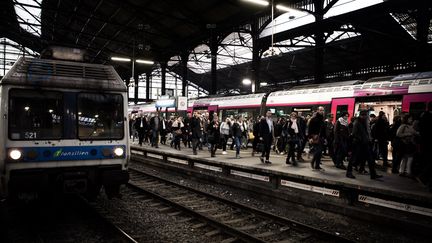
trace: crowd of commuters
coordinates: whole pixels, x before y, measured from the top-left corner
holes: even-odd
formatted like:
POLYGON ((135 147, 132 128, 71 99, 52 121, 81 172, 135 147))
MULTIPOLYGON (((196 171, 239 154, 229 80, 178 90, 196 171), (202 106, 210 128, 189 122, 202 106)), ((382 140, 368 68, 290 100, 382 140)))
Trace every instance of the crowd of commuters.
POLYGON ((362 174, 369 174, 371 179, 383 177, 376 172, 376 161, 381 159, 383 168, 391 167, 391 171, 405 177, 414 178, 425 184, 431 185, 431 179, 430 140, 431 108, 429 104, 429 109, 416 118, 409 114, 396 115, 391 126, 384 111, 380 111, 378 115, 370 114, 368 110, 361 110, 357 117, 350 117, 347 112, 340 113, 335 121, 334 114, 326 114, 324 107, 320 106, 311 116, 304 117, 300 112, 293 112, 287 117, 278 118, 275 122, 271 111, 267 111, 265 115, 254 119, 246 119, 242 116, 226 118, 221 121, 215 113, 210 118, 209 113, 200 114, 198 110, 184 118, 174 117, 168 120, 157 115, 150 117, 140 114, 130 118, 131 136, 135 139, 137 133, 139 146, 146 142, 154 147, 158 147, 159 142, 166 145, 168 136, 172 147, 181 151, 181 141, 185 147, 192 148, 194 156, 205 147, 210 151, 211 157, 215 157, 217 149, 222 149, 221 154, 227 154, 227 146, 230 141, 231 149, 235 149, 236 158, 240 158, 242 149, 247 149, 250 143, 252 147, 252 157, 257 153, 261 153, 260 162, 270 164, 270 154, 273 144, 273 151, 279 155, 287 154, 286 163, 295 166, 304 161, 303 155, 307 144, 309 145, 310 166, 315 170, 323 170, 321 160, 323 155, 330 157, 335 167, 346 171, 346 177, 355 178, 353 171, 362 174), (388 149, 390 143, 392 159, 390 164, 388 157, 388 149), (366 161, 368 166, 366 171, 366 161))

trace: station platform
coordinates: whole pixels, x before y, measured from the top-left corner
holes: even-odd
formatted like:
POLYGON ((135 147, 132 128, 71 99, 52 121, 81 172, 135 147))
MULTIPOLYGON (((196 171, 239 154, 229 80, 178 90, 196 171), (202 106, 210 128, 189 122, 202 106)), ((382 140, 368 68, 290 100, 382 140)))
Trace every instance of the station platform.
MULTIPOLYGON (((218 150, 215 157, 211 157, 207 148, 198 151, 198 155, 193 155, 192 149, 182 147, 181 152, 165 145, 159 145, 159 148, 154 148, 148 145, 140 146, 134 143, 131 147, 132 154, 140 154, 146 157, 179 164, 185 164, 189 168, 194 168, 198 170, 205 170, 223 174, 233 177, 246 179, 258 183, 267 183, 271 185, 268 190, 278 190, 289 191, 287 198, 292 198, 299 195, 307 198, 304 202, 315 199, 323 204, 334 203, 338 205, 349 205, 361 210, 365 209, 369 212, 376 212, 376 215, 386 216, 393 215, 393 219, 412 219, 418 222, 430 222, 432 218, 432 193, 423 185, 413 179, 401 177, 397 174, 391 174, 391 169, 384 171, 377 168, 377 172, 384 177, 372 181, 369 174, 359 174, 354 171, 355 179, 345 177, 346 171, 335 167, 329 157, 323 156, 321 167, 325 170, 312 170, 307 153, 303 155, 304 161, 295 166, 285 164, 286 155, 279 155, 272 153, 270 157, 271 164, 260 163, 260 153, 252 157, 250 148, 240 152, 241 159, 235 159, 235 150, 227 150, 227 155, 222 155, 222 151, 218 150)), ((337 205, 334 209, 339 210, 337 205)))

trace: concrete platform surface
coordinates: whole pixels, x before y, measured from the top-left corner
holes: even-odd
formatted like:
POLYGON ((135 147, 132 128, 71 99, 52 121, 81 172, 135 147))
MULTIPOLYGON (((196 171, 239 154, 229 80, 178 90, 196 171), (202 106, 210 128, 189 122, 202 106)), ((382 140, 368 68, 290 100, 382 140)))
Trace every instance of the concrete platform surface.
MULTIPOLYGON (((370 179, 370 174, 359 174, 354 171, 355 179, 350 179, 345 176, 346 171, 335 167, 328 156, 323 156, 321 167, 325 170, 312 170, 310 163, 311 158, 308 158, 308 153, 302 155, 306 162, 301 162, 296 166, 289 165, 285 164, 286 155, 279 155, 272 153, 270 157, 271 164, 264 164, 259 161, 260 153, 252 157, 250 148, 246 150, 241 150, 240 155, 240 159, 235 159, 235 150, 227 150, 227 155, 222 155, 222 150, 217 150, 216 157, 212 158, 207 148, 203 148, 203 150, 198 150, 198 155, 193 155, 192 149, 182 147, 180 152, 166 145, 159 145, 159 148, 154 148, 148 145, 141 146, 150 152, 163 153, 177 155, 181 155, 202 160, 216 164, 225 164, 234 166, 240 168, 247 168, 267 173, 287 175, 322 183, 360 189, 378 193, 401 196, 405 198, 414 198, 428 202, 432 202, 432 195, 425 186, 413 179, 402 177, 397 174, 391 174, 390 168, 384 171, 377 168, 377 172, 385 177, 375 180, 370 179)), ((139 148, 140 146, 134 143, 131 148, 139 148)))

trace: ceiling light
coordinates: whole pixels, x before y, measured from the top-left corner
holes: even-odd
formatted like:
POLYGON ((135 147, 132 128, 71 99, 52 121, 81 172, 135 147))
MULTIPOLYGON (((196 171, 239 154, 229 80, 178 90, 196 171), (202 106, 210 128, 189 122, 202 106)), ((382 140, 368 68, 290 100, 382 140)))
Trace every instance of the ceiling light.
POLYGON ((244 1, 253 3, 265 6, 268 6, 269 4, 269 2, 264 0, 242 0, 244 1))
POLYGON ((276 7, 276 9, 287 12, 290 12, 292 14, 297 14, 297 15, 301 13, 301 11, 299 11, 299 10, 284 6, 285 5, 277 4, 276 7))
POLYGON ((261 81, 260 86, 264 87, 262 86, 267 86, 269 84, 266 82, 262 82, 261 81))
POLYGON ((146 64, 153 65, 154 63, 154 61, 149 60, 137 59, 136 61, 137 63, 146 64))
POLYGON ((242 81, 243 84, 245 85, 249 85, 253 82, 248 78, 244 78, 242 81))
POLYGON ((116 61, 129 62, 132 60, 129 58, 115 57, 111 57, 111 60, 116 61))

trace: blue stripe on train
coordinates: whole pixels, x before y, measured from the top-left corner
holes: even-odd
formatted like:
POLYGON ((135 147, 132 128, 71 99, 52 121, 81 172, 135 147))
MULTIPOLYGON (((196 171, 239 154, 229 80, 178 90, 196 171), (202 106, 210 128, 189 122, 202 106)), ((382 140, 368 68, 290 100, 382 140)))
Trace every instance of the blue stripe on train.
POLYGON ((125 158, 126 154, 126 145, 111 145, 109 146, 75 146, 53 147, 31 147, 19 148, 22 153, 22 161, 31 162, 56 161, 84 160, 112 159, 113 158, 125 158), (124 152, 122 156, 115 156, 114 151, 117 148, 123 148, 124 152))

